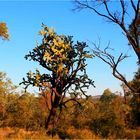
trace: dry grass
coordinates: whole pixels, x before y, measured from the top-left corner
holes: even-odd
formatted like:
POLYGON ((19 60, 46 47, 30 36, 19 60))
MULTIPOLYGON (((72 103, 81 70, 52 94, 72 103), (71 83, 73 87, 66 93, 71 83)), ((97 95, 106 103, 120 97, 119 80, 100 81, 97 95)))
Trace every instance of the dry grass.
MULTIPOLYGON (((33 139, 40 140, 48 140, 55 139, 59 140, 60 139, 57 135, 52 138, 46 135, 45 132, 33 131, 25 131, 24 129, 14 128, 6 127, 8 128, 0 128, 0 140, 26 140, 24 139, 33 140, 33 139)), ((70 138, 73 139, 99 139, 99 137, 94 134, 94 133, 87 129, 83 129, 81 130, 73 128, 75 127, 70 127, 67 131, 68 135, 70 135, 70 138)))
POLYGON ((91 130, 87 129, 77 129, 73 127, 70 127, 67 131, 67 132, 71 137, 73 139, 93 139, 91 140, 95 139, 93 140, 98 139, 102 139, 100 137, 94 134, 91 130))
MULTIPOLYGON (((55 139, 57 140, 61 139, 57 135, 52 138, 46 135, 46 133, 42 131, 25 131, 24 129, 14 128, 7 127, 5 128, 0 128, 0 140, 53 140, 55 139)), ((93 140, 98 139, 102 139, 102 138, 94 134, 91 130, 87 129, 77 129, 71 126, 67 130, 67 134, 71 137, 69 138, 74 140, 78 139, 82 139, 86 140, 88 139, 93 140)), ((126 139, 124 140, 129 139, 140 139, 140 127, 134 130, 127 130, 126 133, 126 139)), ((111 137, 107 139, 112 139, 111 137)))
POLYGON ((60 139, 58 138, 60 137, 56 136, 52 138, 46 135, 45 132, 33 131, 26 131, 23 129, 16 128, 12 128, 6 127, 8 128, 0 128, 0 140, 22 140, 26 139, 27 140, 27 139, 32 140, 34 139, 39 140, 44 140, 48 139, 46 140, 50 139, 48 140, 55 139, 60 139))

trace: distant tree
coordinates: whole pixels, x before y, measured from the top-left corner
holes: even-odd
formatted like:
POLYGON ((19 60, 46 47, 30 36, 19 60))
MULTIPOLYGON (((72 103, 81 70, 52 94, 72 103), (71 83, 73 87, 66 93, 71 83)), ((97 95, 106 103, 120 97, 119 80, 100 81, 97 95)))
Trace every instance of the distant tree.
POLYGON ((109 103, 117 96, 113 93, 112 93, 110 89, 105 89, 102 96, 100 98, 101 101, 107 103, 109 103))
POLYGON ((9 95, 15 92, 16 88, 15 84, 14 86, 11 80, 7 77, 6 73, 2 72, 0 72, 0 126, 4 125, 3 124, 3 122, 6 116, 7 111, 8 99, 8 95, 9 95))
MULTIPOLYGON (((17 104, 19 108, 19 111, 18 109, 16 115, 20 116, 22 117, 17 117, 17 125, 18 123, 20 128, 21 126, 27 130, 30 130, 37 129, 38 126, 38 129, 40 124, 36 121, 38 120, 35 116, 34 114, 36 110, 37 111, 38 107, 35 95, 30 93, 26 93, 22 94, 19 98, 18 97, 17 104)), ((39 112, 37 112, 38 113, 39 115, 39 112)))
POLYGON ((128 111, 127 107, 123 104, 123 102, 122 98, 118 96, 113 93, 112 93, 110 89, 105 89, 101 97, 97 103, 97 105, 95 109, 93 111, 91 115, 92 120, 91 121, 90 126, 91 130, 93 130, 96 134, 100 135, 105 138, 112 136, 112 138, 124 138, 124 130, 125 122, 124 120, 126 111, 128 111))
POLYGON ((54 125, 55 122, 56 124, 60 115, 61 115, 62 109, 67 107, 67 103, 71 101, 76 103, 80 105, 79 99, 77 99, 84 96, 88 97, 83 89, 87 88, 94 83, 88 76, 86 72, 86 65, 87 67, 86 60, 88 58, 92 58, 92 56, 87 50, 87 46, 85 42, 77 42, 75 45, 72 40, 72 37, 63 35, 59 35, 51 28, 49 28, 44 25, 43 26, 43 30, 42 30, 38 33, 43 36, 42 42, 41 44, 36 46, 29 54, 25 56, 25 58, 37 62, 46 70, 47 74, 41 74, 37 69, 35 74, 31 72, 27 73, 27 81, 24 77, 22 84, 26 85, 25 86, 25 89, 30 85, 34 86, 39 87, 40 90, 42 95, 46 100, 46 105, 48 106, 49 114, 46 120, 45 126, 47 130, 49 125, 54 125), (73 95, 68 98, 64 98, 68 95, 73 95))
POLYGON ((9 39, 9 35, 8 30, 6 23, 2 22, 0 22, 0 37, 2 37, 2 39, 6 39, 7 41, 9 39))

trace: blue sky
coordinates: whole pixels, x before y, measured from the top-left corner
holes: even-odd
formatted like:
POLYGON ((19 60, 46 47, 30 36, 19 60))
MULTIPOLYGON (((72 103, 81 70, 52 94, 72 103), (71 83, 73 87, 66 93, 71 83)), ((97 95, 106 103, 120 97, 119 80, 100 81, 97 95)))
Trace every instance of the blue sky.
MULTIPOLYGON (((72 10, 74 7, 73 3, 69 1, 7 1, 0 1, 0 21, 6 22, 8 26, 10 35, 10 39, 8 42, 0 40, 0 71, 6 72, 7 74, 12 80, 14 84, 19 84, 26 75, 26 73, 30 70, 34 71, 37 68, 41 69, 36 63, 29 61, 25 60, 24 57, 27 53, 35 47, 36 41, 40 41, 38 34, 39 30, 41 30, 41 26, 42 22, 49 27, 54 27, 58 34, 72 35, 75 39, 73 40, 86 41, 92 49, 93 45, 89 41, 97 42, 99 37, 101 37, 101 43, 103 48, 111 40, 111 47, 116 48, 116 52, 112 52, 117 55, 121 52, 126 52, 128 51, 131 56, 128 60, 122 63, 119 67, 121 71, 129 80, 133 77, 133 73, 137 70, 136 57, 132 50, 128 45, 127 41, 121 31, 116 25, 112 25, 111 23, 107 23, 101 18, 89 11, 84 10, 79 12, 73 12, 72 10)), ((88 66, 87 70, 89 75, 95 82, 96 89, 91 88, 88 90, 88 94, 96 95, 97 94, 102 94, 103 90, 107 88, 111 88, 113 92, 117 91, 121 91, 120 85, 121 83, 112 76, 110 68, 100 60, 96 58, 92 60, 88 61, 88 66)))

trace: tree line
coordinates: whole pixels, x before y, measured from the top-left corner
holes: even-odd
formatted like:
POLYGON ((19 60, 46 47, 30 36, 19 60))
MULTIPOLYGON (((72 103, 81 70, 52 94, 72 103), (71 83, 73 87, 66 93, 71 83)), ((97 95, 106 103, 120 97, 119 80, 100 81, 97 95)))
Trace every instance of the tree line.
MULTIPOLYGON (((49 124, 49 131, 47 131, 47 135, 51 135, 53 136, 57 135, 63 139, 67 138, 71 139, 76 138, 80 139, 81 138, 135 138, 139 138, 139 133, 136 133, 136 127, 139 120, 137 118, 138 109, 136 104, 139 102, 132 98, 131 93, 129 93, 126 99, 122 96, 116 93, 112 93, 110 89, 106 89, 100 97, 96 98, 93 95, 87 98, 77 98, 78 104, 77 102, 71 103, 73 102, 68 102, 67 106, 60 115, 62 116, 57 116, 57 123, 52 121, 49 124)), ((0 127, 3 128, 7 127, 18 128, 23 128, 28 131, 46 131, 46 120, 50 113, 48 109, 48 106, 46 102, 46 98, 40 94, 36 97, 34 94, 22 91, 23 92, 17 92, 16 89, 17 88, 6 75, 5 73, 1 72, 0 75, 0 127)), ((139 74, 139 70, 135 75, 135 76, 132 82, 135 83, 136 81, 135 77, 139 74)), ((64 101, 70 100, 73 97, 67 96, 64 101)), ((60 112, 60 110, 56 110, 56 114, 60 112)), ((137 84, 134 85, 137 86, 137 84)))

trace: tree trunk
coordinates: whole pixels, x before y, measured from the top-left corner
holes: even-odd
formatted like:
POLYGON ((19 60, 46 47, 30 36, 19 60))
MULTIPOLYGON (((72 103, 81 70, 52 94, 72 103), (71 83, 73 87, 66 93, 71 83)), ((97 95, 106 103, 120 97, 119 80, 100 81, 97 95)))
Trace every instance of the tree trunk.
POLYGON ((49 125, 53 116, 54 118, 56 114, 56 110, 53 106, 49 113, 49 115, 45 121, 45 129, 47 130, 49 127, 49 125))

